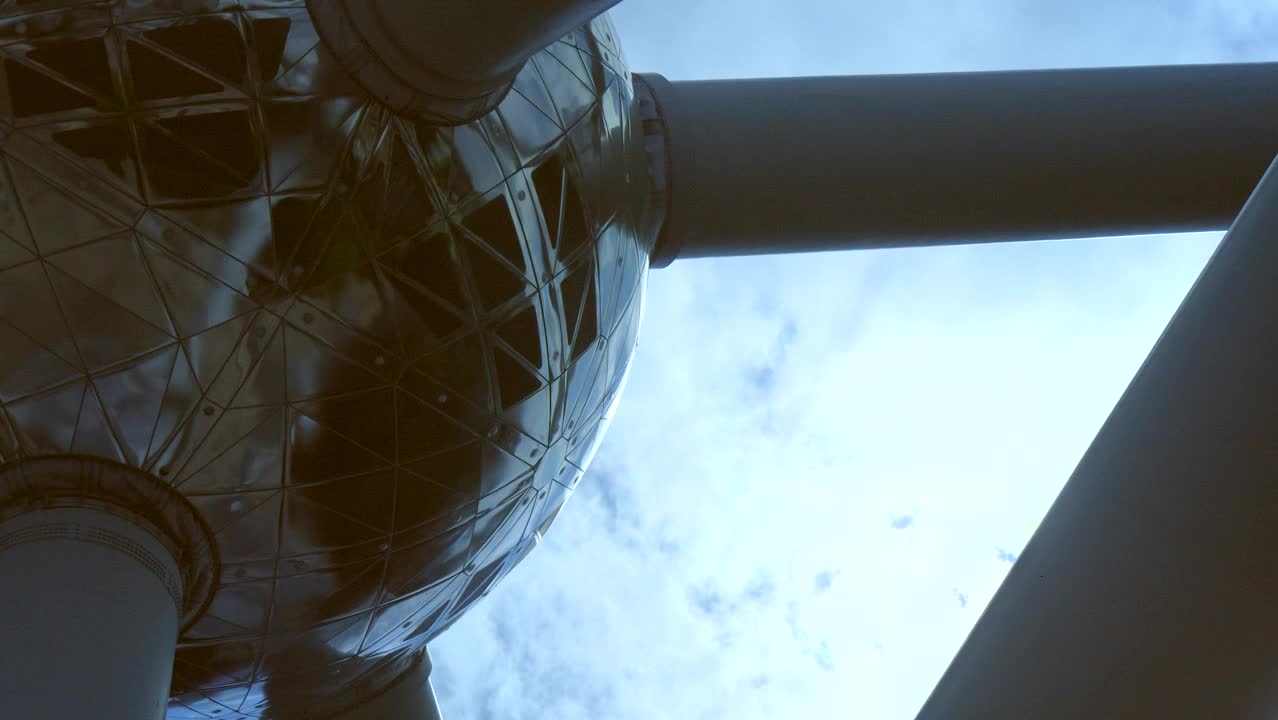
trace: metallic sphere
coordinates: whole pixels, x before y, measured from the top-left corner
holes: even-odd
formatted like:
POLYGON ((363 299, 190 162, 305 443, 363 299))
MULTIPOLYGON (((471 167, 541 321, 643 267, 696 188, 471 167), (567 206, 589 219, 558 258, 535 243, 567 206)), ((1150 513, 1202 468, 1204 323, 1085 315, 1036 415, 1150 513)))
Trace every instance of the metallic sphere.
POLYGON ((523 559, 553 520, 595 452, 627 373, 640 320, 648 251, 642 230, 648 185, 632 86, 609 21, 603 17, 533 57, 498 110, 467 126, 432 127, 393 115, 361 95, 326 54, 299 0, 38 1, 0 4, 0 368, 0 464, 51 456, 97 457, 144 471, 182 494, 212 530, 220 560, 207 607, 182 631, 168 718, 268 716, 272 698, 301 698, 316 708, 375 690, 523 559))

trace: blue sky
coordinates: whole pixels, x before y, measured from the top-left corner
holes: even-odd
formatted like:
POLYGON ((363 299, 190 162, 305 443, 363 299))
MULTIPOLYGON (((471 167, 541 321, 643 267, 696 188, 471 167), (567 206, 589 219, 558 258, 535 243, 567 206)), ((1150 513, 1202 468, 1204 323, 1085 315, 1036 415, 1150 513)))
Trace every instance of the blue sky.
MULTIPOLYGON (((644 327, 626 395, 594 465, 542 545, 487 598, 433 645, 436 688, 448 720, 844 717, 912 718, 1217 243, 1219 234, 1187 235, 685 262, 650 274, 644 327)), ((1270 60, 1278 2, 1135 0, 1126 3, 898 0, 890 3, 626 0, 612 13, 632 69, 680 79, 1270 60)))

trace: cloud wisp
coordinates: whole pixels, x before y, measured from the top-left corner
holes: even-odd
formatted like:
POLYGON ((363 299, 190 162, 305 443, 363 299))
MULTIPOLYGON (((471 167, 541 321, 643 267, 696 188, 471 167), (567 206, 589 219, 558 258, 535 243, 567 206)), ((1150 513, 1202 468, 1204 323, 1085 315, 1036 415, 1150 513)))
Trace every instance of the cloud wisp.
MULTIPOLYGON (((1212 250, 1218 234, 680 262, 651 275, 644 326, 627 393, 594 465, 537 552, 434 645, 436 683, 448 720, 646 718, 913 717, 1212 250)), ((1121 8, 991 0, 960 8, 919 0, 892 4, 832 3, 796 10, 782 3, 626 1, 614 15, 633 67, 685 78, 1263 59, 1249 28, 1274 15, 1269 4, 1140 1, 1121 8)))

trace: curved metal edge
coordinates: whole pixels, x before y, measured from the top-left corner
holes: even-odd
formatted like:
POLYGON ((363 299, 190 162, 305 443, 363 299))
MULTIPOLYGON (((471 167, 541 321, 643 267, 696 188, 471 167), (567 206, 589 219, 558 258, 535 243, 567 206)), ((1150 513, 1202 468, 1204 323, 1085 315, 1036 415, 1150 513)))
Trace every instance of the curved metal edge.
POLYGON ((657 187, 653 190, 664 195, 656 226, 653 230, 652 251, 649 262, 650 268, 657 269, 664 268, 678 258, 687 230, 684 214, 680 212, 675 197, 680 189, 680 182, 690 177, 689 169, 692 164, 691 148, 685 138, 686 119, 682 116, 674 87, 664 76, 656 73, 633 73, 635 91, 637 98, 651 98, 656 114, 655 118, 645 118, 644 136, 646 144, 649 137, 659 136, 659 145, 648 149, 651 176, 657 187), (679 177, 680 163, 689 166, 682 169, 685 175, 679 177))
MULTIPOLYGON (((271 717, 279 720, 438 720, 440 711, 430 683, 432 660, 424 645, 413 650, 394 653, 383 657, 371 667, 366 669, 341 691, 333 695, 324 695, 315 691, 313 677, 307 674, 272 675, 265 684, 270 706, 271 717)), ((307 649, 299 646, 293 652, 306 653, 307 649)))
POLYGON ((183 582, 180 632, 184 632, 201 617, 211 602, 220 578, 220 556, 213 532, 197 509, 183 496, 167 484, 140 469, 102 458, 79 455, 49 455, 22 459, 0 465, 0 521, 33 511, 60 508, 88 508, 113 513, 126 518, 155 537, 172 555, 179 568, 183 582))
POLYGON ((411 664, 396 676, 375 695, 367 695, 358 699, 344 711, 333 716, 327 720, 441 720, 441 712, 430 680, 433 664, 428 651, 424 647, 411 655, 411 664))
POLYGON ((395 44, 383 37, 378 19, 370 14, 371 9, 365 0, 306 0, 306 7, 320 41, 354 82, 369 95, 397 114, 440 127, 463 125, 480 118, 497 108, 512 88, 521 65, 494 87, 485 89, 472 97, 458 97, 459 87, 418 64, 412 64, 413 78, 407 78, 401 72, 409 67, 403 62, 398 73, 376 48, 393 48, 395 44))

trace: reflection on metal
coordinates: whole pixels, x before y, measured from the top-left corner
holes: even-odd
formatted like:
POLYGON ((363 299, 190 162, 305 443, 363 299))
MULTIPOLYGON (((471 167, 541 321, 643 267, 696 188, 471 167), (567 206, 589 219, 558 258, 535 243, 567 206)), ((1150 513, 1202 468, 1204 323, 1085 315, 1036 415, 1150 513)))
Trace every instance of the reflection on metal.
POLYGON ((647 197, 629 184, 646 173, 630 80, 607 19, 598 19, 531 58, 496 111, 472 123, 442 129, 400 119, 356 89, 321 45, 303 1, 84 2, 6 4, 0 12, 0 133, 0 463, 73 453, 140 469, 182 495, 212 529, 220 563, 208 605, 179 636, 169 717, 228 719, 289 713, 274 697, 323 708, 386 690, 425 645, 508 572, 549 525, 590 461, 628 367, 638 328, 649 248, 641 232, 647 197))

